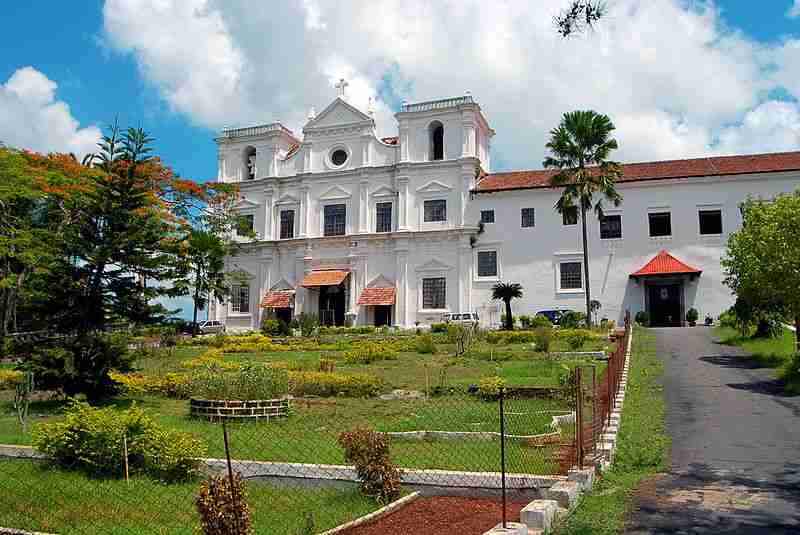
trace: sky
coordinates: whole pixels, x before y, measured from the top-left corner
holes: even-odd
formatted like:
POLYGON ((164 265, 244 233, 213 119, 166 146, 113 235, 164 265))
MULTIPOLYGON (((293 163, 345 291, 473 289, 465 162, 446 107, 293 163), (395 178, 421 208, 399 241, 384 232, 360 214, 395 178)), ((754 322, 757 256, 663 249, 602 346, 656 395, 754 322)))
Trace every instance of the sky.
POLYGON ((116 119, 124 126, 141 126, 156 139, 155 152, 181 176, 205 182, 216 177, 215 135, 222 127, 282 122, 300 136, 311 106, 320 111, 336 96, 335 81, 347 78, 349 102, 364 110, 372 97, 379 136, 397 135, 394 114, 404 99, 411 102, 461 95, 470 90, 497 133, 492 146, 493 170, 541 168, 548 134, 566 111, 589 108, 610 115, 620 147, 613 158, 626 162, 800 149, 800 0, 607 0, 608 14, 593 31, 565 40, 556 34, 553 18, 569 0, 352 0, 303 0, 272 2, 237 0, 89 0, 65 2, 41 1, 4 4, 0 49, 0 143, 43 152, 91 153, 103 129, 116 119))

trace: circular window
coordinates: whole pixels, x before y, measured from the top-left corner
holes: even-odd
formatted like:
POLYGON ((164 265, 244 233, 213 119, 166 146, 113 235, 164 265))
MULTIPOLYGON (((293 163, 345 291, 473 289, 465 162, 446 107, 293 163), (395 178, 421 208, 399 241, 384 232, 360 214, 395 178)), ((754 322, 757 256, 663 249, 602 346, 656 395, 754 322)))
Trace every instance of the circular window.
POLYGON ((348 156, 347 152, 343 149, 336 149, 331 153, 330 158, 332 164, 338 167, 343 165, 347 160, 348 156))

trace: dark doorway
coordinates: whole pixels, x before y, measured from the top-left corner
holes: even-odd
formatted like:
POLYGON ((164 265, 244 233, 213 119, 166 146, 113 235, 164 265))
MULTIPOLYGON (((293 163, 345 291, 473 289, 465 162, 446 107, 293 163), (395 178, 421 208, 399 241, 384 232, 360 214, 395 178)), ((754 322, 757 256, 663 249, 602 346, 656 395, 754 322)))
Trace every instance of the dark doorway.
POLYGON ((344 325, 345 321, 346 298, 344 284, 328 286, 320 286, 319 305, 319 320, 321 324, 329 326, 331 325, 340 326, 344 325))
POLYGON ((287 323, 291 323, 292 319, 292 309, 287 307, 288 308, 278 308, 274 309, 275 313, 275 318, 283 321, 287 323))
POLYGON ((682 296, 683 286, 679 283, 671 284, 654 284, 648 285, 648 297, 647 308, 650 318, 650 324, 655 327, 670 327, 682 325, 682 296))
POLYGON ((391 305, 376 305, 374 312, 374 326, 379 327, 389 325, 391 324, 391 305))

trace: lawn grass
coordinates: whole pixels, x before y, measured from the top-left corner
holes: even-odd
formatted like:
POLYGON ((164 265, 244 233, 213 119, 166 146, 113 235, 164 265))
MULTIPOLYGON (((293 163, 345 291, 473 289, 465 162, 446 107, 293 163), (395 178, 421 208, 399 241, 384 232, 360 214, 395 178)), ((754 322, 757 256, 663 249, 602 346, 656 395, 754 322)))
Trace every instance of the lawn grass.
MULTIPOLYGON (((193 502, 200 483, 165 484, 146 478, 135 478, 130 481, 90 479, 79 473, 50 468, 38 462, 18 460, 1 460, 0 465, 0 526, 62 534, 68 533, 125 535, 142 533, 153 534, 199 534, 199 518, 193 502)), ((307 512, 314 512, 316 534, 363 515, 379 507, 374 501, 360 495, 355 484, 339 487, 277 486, 261 481, 251 480, 248 484, 248 499, 255 534, 292 535, 299 534, 307 512)))
POLYGON ((556 535, 610 535, 622 532, 626 513, 631 505, 632 492, 643 479, 666 469, 668 457, 669 439, 665 431, 665 406, 662 389, 657 379, 663 372, 663 364, 655 353, 654 336, 645 329, 636 328, 632 350, 632 360, 614 466, 604 473, 590 493, 583 497, 579 505, 556 529, 556 535))
POLYGON ((788 394, 800 394, 800 369, 797 362, 796 339, 794 332, 784 328, 780 336, 776 338, 753 338, 749 336, 742 336, 738 330, 728 327, 717 327, 714 332, 719 339, 721 343, 740 347, 752 355, 755 361, 762 366, 770 368, 779 368, 777 376, 785 381, 784 388, 788 394))

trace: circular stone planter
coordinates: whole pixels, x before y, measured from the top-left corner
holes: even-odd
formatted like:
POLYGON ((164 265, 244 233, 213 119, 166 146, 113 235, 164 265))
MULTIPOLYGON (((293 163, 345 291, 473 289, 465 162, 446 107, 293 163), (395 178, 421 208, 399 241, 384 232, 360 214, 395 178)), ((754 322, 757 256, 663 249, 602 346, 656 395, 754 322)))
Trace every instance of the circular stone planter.
POLYGON ((190 403, 190 416, 213 420, 266 420, 287 417, 289 409, 289 402, 288 398, 244 401, 238 400, 217 400, 197 399, 191 398, 190 403))

